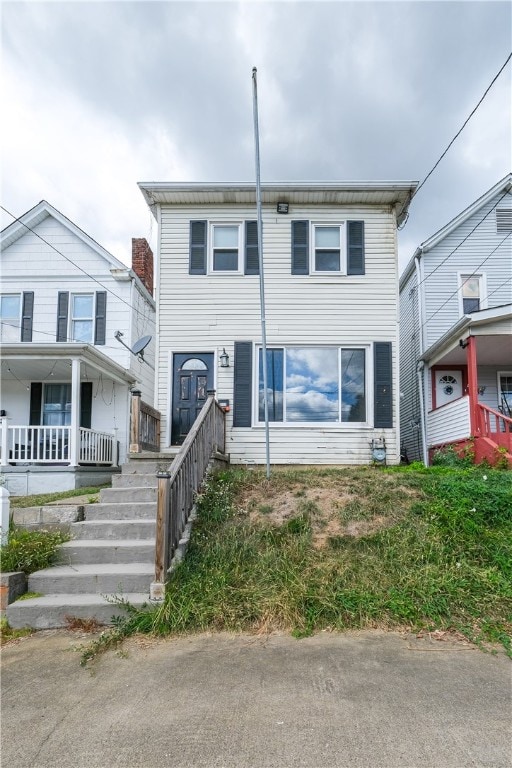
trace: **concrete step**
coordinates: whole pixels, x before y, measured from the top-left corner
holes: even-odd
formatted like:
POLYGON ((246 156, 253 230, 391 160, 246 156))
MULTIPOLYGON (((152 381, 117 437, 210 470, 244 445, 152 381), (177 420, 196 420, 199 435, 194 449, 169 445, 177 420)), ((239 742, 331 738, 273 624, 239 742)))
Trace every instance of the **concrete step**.
MULTIPOLYGON (((7 620, 12 628, 32 627, 38 629, 48 629, 66 627, 70 623, 65 619, 78 618, 86 620, 94 619, 100 624, 111 624, 113 616, 126 616, 126 611, 122 604, 108 601, 103 595, 91 593, 77 595, 50 594, 37 598, 32 598, 12 603, 7 607, 7 620)), ((146 591, 138 593, 125 593, 121 597, 135 607, 141 607, 147 602, 150 594, 146 591)))
POLYGON ((46 594, 76 594, 93 593, 106 594, 149 591, 149 586, 154 576, 154 566, 150 563, 144 563, 114 564, 110 563, 100 564, 79 564, 72 566, 56 566, 36 572, 30 575, 28 581, 28 591, 46 594))
POLYGON ((122 465, 121 469, 123 474, 155 474, 160 471, 167 471, 172 463, 175 456, 178 451, 176 450, 171 453, 154 455, 150 458, 148 455, 138 456, 131 454, 127 462, 122 465))
POLYGON ((79 522, 71 524, 70 528, 72 538, 84 540, 97 539, 123 540, 130 539, 141 539, 154 540, 156 533, 156 520, 142 519, 130 520, 126 520, 104 520, 79 522))
POLYGON ((158 481, 156 473, 148 473, 146 474, 135 473, 131 474, 119 474, 112 477, 112 488, 147 487, 157 487, 158 481))
POLYGON ((87 505, 84 509, 85 517, 86 521, 105 520, 128 520, 132 519, 155 520, 157 508, 156 501, 150 501, 146 502, 100 503, 87 505))
POLYGON ((66 542, 59 547, 58 556, 58 563, 62 565, 71 565, 101 563, 122 564, 135 563, 154 563, 155 551, 155 542, 151 540, 130 540, 116 541, 105 539, 91 539, 66 542))
POLYGON ((156 502, 157 496, 157 487, 133 487, 131 488, 110 488, 102 489, 100 496, 100 503, 139 502, 156 502))

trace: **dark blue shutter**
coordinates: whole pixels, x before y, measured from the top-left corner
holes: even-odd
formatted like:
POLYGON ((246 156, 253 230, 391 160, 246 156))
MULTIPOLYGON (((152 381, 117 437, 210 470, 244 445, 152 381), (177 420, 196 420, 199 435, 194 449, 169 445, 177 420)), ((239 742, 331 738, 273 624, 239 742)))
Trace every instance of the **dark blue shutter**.
POLYGON ((93 387, 92 382, 82 382, 80 389, 80 426, 86 428, 90 429, 92 421, 92 397, 93 387))
POLYGON ((392 381, 392 346, 391 342, 374 342, 374 426, 377 428, 391 428, 393 424, 392 381))
POLYGON ((68 339, 68 319, 69 297, 69 292, 59 292, 58 295, 57 322, 57 327, 56 342, 66 342, 68 339))
POLYGON ((104 345, 106 338, 106 310, 107 292, 96 292, 95 326, 95 332, 94 341, 95 345, 104 345))
POLYGON ((364 233, 364 221, 347 221, 347 275, 361 275, 365 274, 364 233))
POLYGON ((41 425, 42 388, 42 382, 31 382, 30 399, 30 419, 29 424, 33 426, 41 425))
POLYGON ((235 342, 234 347, 234 388, 233 427, 250 427, 252 423, 252 342, 235 342))
POLYGON ((255 275, 259 274, 258 234, 257 221, 245 221, 245 275, 255 275))
POLYGON ((190 222, 190 247, 189 274, 206 274, 207 270, 207 221, 195 220, 190 222))
POLYGON ((292 265, 291 270, 292 274, 309 274, 309 221, 292 221, 292 265))
POLYGON ((34 297, 34 292, 24 292, 23 295, 22 320, 21 335, 21 342, 32 342, 33 317, 34 297))

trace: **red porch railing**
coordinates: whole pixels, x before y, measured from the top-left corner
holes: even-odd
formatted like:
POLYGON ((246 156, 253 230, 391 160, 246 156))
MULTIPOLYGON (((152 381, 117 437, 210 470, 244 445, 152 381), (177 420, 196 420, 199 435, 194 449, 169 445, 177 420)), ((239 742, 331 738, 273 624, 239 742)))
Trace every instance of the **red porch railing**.
POLYGON ((480 436, 489 438, 496 444, 505 448, 507 452, 512 453, 512 419, 497 411, 481 403, 477 403, 477 409, 480 432, 480 436))

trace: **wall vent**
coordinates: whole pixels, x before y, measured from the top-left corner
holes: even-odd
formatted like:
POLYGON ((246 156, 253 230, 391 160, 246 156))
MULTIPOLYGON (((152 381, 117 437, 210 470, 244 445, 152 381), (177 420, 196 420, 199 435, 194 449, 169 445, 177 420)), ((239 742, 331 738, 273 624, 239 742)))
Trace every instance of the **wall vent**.
POLYGON ((512 232, 512 208, 500 208, 496 210, 496 225, 498 234, 503 233, 503 234, 507 233, 512 232))

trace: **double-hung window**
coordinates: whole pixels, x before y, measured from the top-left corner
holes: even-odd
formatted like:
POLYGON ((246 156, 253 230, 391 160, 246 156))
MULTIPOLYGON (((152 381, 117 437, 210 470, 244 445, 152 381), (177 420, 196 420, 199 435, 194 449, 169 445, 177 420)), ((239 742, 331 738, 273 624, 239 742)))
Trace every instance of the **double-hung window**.
POLYGON ((42 424, 50 426, 65 426, 71 424, 71 384, 45 384, 42 408, 42 424))
POLYGON ((1 317, 0 336, 0 340, 5 343, 8 342, 18 342, 20 339, 21 315, 21 296, 18 294, 5 294, 0 296, 0 313, 1 317))
POLYGON ((483 276, 478 274, 464 275, 463 273, 460 277, 461 306, 462 314, 466 315, 478 311, 483 308, 483 276))
MULTIPOLYGON (((269 421, 289 423, 364 423, 368 422, 367 403, 367 349, 353 347, 284 347, 267 349, 267 392, 269 421)), ((261 423, 264 418, 263 353, 259 349, 259 386, 258 419, 261 423)))
POLYGON ((211 259, 210 268, 212 272, 239 272, 241 268, 240 265, 240 255, 241 249, 240 245, 241 233, 241 228, 240 224, 211 224, 211 259))
POLYGON ((93 341, 94 307, 94 294, 74 294, 71 298, 70 337, 72 341, 89 343, 93 341))
POLYGON ((344 241, 345 230, 343 225, 334 225, 312 224, 313 234, 312 272, 328 272, 339 273, 342 269, 342 258, 344 255, 342 252, 342 244, 344 241))

